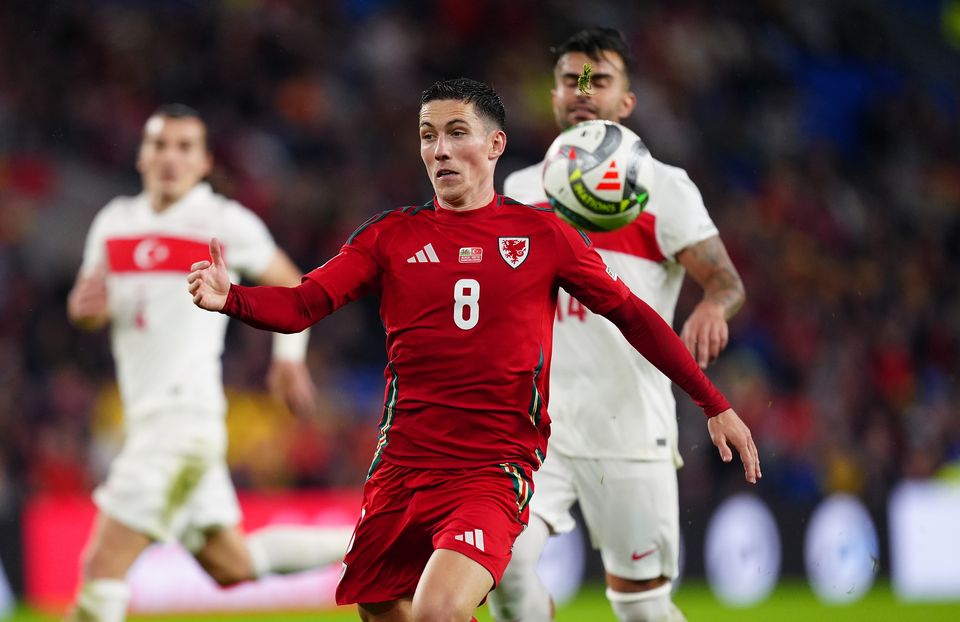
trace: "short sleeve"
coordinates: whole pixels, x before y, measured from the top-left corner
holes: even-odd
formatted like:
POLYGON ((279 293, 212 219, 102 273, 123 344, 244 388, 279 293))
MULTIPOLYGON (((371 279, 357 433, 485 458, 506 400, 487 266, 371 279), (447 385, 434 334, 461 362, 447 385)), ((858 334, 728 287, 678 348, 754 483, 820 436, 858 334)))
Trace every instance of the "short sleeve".
POLYGON ((557 221, 558 238, 557 243, 558 273, 559 285, 594 313, 604 314, 620 305, 630 294, 630 290, 613 270, 608 267, 593 247, 586 235, 570 226, 557 221))
POLYGON ((654 192, 651 196, 651 202, 656 202, 656 224, 655 233, 658 244, 663 255, 671 260, 675 260, 676 255, 684 249, 711 237, 718 235, 718 231, 708 213, 699 190, 684 170, 658 162, 658 181, 654 192))
POLYGON ((225 259, 230 267, 247 276, 255 279, 261 275, 276 255, 277 247, 265 224, 258 216, 244 206, 232 201, 226 201, 223 223, 224 229, 221 240, 224 245, 225 259))

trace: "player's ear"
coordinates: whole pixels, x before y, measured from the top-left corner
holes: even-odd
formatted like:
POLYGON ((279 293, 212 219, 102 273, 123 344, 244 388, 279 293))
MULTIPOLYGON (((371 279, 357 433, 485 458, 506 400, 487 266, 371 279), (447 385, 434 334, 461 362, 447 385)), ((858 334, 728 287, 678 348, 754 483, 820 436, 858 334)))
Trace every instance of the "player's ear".
POLYGON ((637 99, 636 94, 631 91, 627 91, 621 96, 619 108, 619 119, 625 119, 631 115, 636 105, 637 99))
POLYGON ((499 158, 503 153, 506 147, 507 139, 505 132, 501 129, 496 129, 491 134, 490 150, 489 151, 488 158, 492 160, 499 158))
POLYGON ((205 154, 205 165, 204 163, 202 178, 207 178, 212 173, 214 162, 213 155, 208 149, 205 154))

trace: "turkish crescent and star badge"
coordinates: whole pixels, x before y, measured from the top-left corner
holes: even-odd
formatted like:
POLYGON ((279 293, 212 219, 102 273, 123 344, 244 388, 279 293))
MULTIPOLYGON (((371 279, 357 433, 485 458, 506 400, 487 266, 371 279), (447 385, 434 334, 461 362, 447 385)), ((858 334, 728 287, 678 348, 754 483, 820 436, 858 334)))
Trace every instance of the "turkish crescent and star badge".
POLYGON ((521 265, 528 257, 530 244, 529 237, 500 237, 498 240, 498 247, 501 256, 508 265, 515 269, 521 265))

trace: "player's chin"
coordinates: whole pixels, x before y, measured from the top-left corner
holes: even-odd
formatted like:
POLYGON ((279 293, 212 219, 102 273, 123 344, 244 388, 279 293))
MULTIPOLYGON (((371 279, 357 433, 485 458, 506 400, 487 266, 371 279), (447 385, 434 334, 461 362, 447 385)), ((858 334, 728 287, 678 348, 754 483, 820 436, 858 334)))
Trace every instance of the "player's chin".
POLYGON ((598 115, 592 112, 583 110, 578 110, 567 114, 567 120, 571 126, 578 124, 585 121, 589 121, 599 119, 598 115))

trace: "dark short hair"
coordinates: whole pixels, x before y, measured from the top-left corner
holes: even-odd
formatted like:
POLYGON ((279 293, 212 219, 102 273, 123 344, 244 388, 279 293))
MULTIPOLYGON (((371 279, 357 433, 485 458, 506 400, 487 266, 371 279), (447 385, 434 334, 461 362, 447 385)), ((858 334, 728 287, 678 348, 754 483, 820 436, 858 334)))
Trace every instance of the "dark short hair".
POLYGON ((187 105, 180 103, 169 103, 159 106, 150 117, 159 116, 176 119, 187 118, 194 118, 203 123, 203 119, 197 110, 187 105))
POLYGON ((487 84, 476 80, 463 77, 438 81, 422 92, 420 103, 421 107, 429 102, 439 100, 456 100, 473 104, 479 117, 484 120, 494 123, 498 129, 504 130, 506 118, 505 108, 499 96, 493 88, 487 84))
POLYGON ((190 106, 180 103, 169 103, 158 106, 149 118, 158 117, 156 116, 172 119, 195 119, 203 125, 204 131, 204 146, 208 151, 210 148, 209 137, 206 128, 206 123, 198 111, 190 106))
POLYGON ((616 53, 623 59, 625 72, 629 78, 633 69, 634 61, 630 48, 622 32, 614 28, 602 27, 591 27, 576 32, 558 46, 551 48, 554 58, 554 66, 563 55, 572 52, 580 52, 585 54, 593 60, 600 61, 602 51, 611 51, 616 53))

